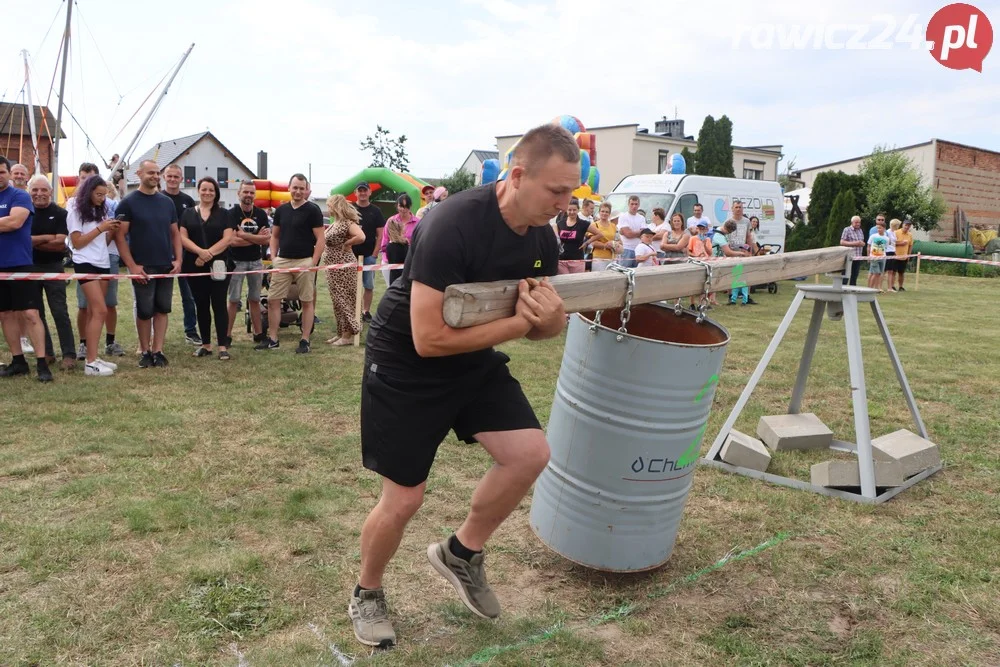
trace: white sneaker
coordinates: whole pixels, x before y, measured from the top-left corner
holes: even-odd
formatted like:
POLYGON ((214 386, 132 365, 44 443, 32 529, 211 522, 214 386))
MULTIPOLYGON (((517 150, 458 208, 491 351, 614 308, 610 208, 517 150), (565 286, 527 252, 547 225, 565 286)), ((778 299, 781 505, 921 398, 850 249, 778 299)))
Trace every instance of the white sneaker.
POLYGON ((29 339, 25 337, 21 337, 20 341, 22 349, 22 354, 34 354, 35 351, 29 339))
POLYGON ((94 363, 100 365, 113 371, 118 370, 118 365, 115 363, 106 361, 102 359, 97 358, 94 363))
POLYGON ((85 364, 85 376, 97 376, 104 377, 111 376, 115 373, 112 369, 99 363, 99 359, 94 362, 85 364))

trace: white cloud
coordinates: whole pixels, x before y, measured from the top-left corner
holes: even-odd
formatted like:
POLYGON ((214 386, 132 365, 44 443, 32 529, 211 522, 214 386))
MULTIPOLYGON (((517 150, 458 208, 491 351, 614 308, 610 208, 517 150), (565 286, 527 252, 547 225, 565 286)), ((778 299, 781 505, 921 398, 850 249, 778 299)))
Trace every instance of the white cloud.
MULTIPOLYGON (((312 164, 315 180, 331 183, 350 176, 367 163, 358 143, 379 124, 407 136, 413 172, 436 177, 456 168, 472 148, 492 148, 497 135, 520 132, 563 112, 575 115, 590 126, 637 122, 645 127, 676 109, 694 135, 706 114, 731 116, 737 144, 781 143, 801 167, 865 153, 876 143, 902 145, 939 137, 1000 150, 1000 135, 993 121, 1000 84, 998 55, 987 57, 983 74, 951 71, 937 65, 928 54, 897 43, 888 51, 754 50, 746 39, 740 49, 733 49, 733 34, 764 25, 870 24, 868 40, 882 28, 873 17, 888 12, 901 22, 913 11, 925 22, 938 7, 900 2, 775 5, 729 1, 679 4, 637 0, 557 0, 545 4, 499 0, 466 0, 423 7, 388 0, 372 6, 302 0, 208 3, 180 2, 154 22, 109 0, 105 9, 95 0, 81 8, 106 57, 121 43, 121 57, 112 59, 115 80, 124 93, 153 77, 116 108, 118 96, 89 36, 76 35, 77 44, 69 103, 98 142, 116 130, 191 40, 198 44, 139 150, 156 141, 210 128, 251 167, 258 149, 268 150, 271 176, 279 178, 312 164)), ((47 0, 28 9, 21 4, 8 10, 6 18, 37 45, 59 3, 47 0)), ((16 50, 9 39, 0 49, 0 87, 19 88, 16 50)), ((56 54, 52 36, 36 63, 35 89, 47 87, 56 54)), ((70 162, 88 155, 79 132, 72 132, 72 149, 63 153, 70 162)), ((124 145, 100 145, 106 155, 124 145)))

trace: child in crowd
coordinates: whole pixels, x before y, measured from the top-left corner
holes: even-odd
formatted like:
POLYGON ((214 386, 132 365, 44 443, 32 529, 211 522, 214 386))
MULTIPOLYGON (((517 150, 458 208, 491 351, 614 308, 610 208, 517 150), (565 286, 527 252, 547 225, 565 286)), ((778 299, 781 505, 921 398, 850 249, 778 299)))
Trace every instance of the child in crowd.
POLYGON ((655 235, 655 230, 646 228, 641 230, 639 234, 640 240, 639 244, 636 246, 635 251, 637 266, 657 266, 657 252, 653 245, 653 238, 655 235))

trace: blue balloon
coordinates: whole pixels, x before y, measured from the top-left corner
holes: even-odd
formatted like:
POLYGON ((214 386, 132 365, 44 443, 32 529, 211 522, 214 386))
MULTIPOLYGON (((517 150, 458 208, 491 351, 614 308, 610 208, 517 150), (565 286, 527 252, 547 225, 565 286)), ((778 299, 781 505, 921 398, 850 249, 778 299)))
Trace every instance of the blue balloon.
POLYGON ((484 161, 482 169, 482 177, 481 181, 483 184, 495 182, 500 174, 500 163, 499 159, 488 159, 484 161))
POLYGON ((670 156, 669 161, 669 174, 686 174, 686 162, 682 154, 676 153, 670 156))
POLYGON ((554 121, 557 124, 562 126, 572 134, 585 131, 580 121, 573 116, 565 114, 557 117, 554 121))
POLYGON ((590 173, 590 156, 588 151, 580 150, 581 174, 581 180, 580 178, 581 185, 587 183, 590 173))

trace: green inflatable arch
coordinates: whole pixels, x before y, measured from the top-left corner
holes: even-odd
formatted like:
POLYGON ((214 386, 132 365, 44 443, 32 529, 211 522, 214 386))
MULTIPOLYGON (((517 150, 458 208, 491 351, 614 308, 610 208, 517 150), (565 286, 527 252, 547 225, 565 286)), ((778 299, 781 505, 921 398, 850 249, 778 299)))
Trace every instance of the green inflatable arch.
POLYGON ((361 181, 379 184, 383 187, 399 193, 407 193, 413 202, 413 209, 414 213, 421 207, 421 188, 428 184, 408 174, 402 174, 383 167, 368 167, 330 190, 330 196, 338 194, 347 196, 353 193, 356 185, 361 181))

